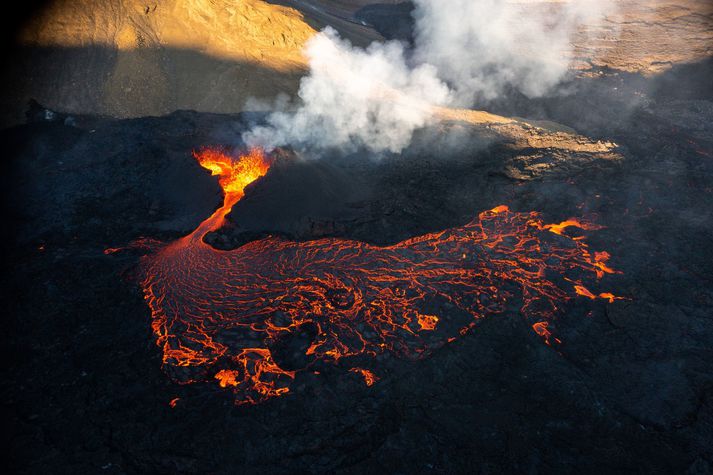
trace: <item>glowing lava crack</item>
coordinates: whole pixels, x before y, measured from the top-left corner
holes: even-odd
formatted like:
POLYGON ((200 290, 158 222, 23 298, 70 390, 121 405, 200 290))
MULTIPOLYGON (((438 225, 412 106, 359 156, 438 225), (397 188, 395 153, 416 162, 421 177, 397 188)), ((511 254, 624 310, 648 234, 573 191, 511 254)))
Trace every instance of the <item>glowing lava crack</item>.
MULTIPOLYGON (((269 161, 257 150, 235 159, 217 149, 205 149, 195 154, 200 164, 218 176, 225 195, 224 205, 187 236, 169 244, 155 243, 142 261, 143 289, 152 313, 152 327, 163 354, 164 369, 178 382, 212 381, 235 392, 237 404, 258 402, 287 393, 296 373, 319 361, 326 363, 364 361, 386 351, 406 358, 420 358, 469 331, 479 319, 517 308, 532 324, 534 330, 549 344, 555 341, 548 324, 566 301, 575 295, 611 300, 620 298, 608 293, 594 294, 585 285, 615 271, 607 265, 609 254, 591 252, 582 237, 570 237, 565 230, 570 227, 591 230, 600 228, 592 223, 572 219, 559 224, 544 224, 537 212, 515 213, 503 205, 485 212, 466 225, 410 239, 391 246, 380 247, 345 239, 323 239, 307 242, 293 242, 275 237, 258 240, 231 251, 216 250, 202 241, 206 233, 220 228, 232 206, 242 197, 245 186, 268 173, 269 161), (290 336, 307 338, 296 363, 280 359, 273 348, 290 336)), ((377 374, 349 363, 345 366, 371 386, 378 380, 377 374)))

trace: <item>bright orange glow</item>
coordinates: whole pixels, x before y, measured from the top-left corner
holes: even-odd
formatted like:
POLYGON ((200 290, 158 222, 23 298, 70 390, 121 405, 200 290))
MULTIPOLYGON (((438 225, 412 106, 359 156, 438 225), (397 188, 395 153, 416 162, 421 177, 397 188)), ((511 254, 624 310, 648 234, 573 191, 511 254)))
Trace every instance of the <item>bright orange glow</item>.
POLYGON ((430 331, 435 329, 439 319, 437 316, 431 315, 426 315, 420 314, 416 317, 420 326, 421 330, 425 330, 430 331))
POLYGON ((567 220, 557 224, 548 224, 543 226, 543 229, 547 229, 551 232, 560 235, 562 235, 565 230, 569 227, 582 227, 582 225, 579 221, 575 220, 567 220))
POLYGON ((598 293, 600 294, 594 294, 581 284, 579 284, 574 286, 576 294, 594 300, 598 298, 608 300, 609 303, 612 303, 616 300, 625 300, 625 297, 620 297, 608 292, 598 293))
POLYGON ((237 386, 238 384, 236 379, 239 375, 239 372, 234 370, 228 370, 224 369, 216 373, 215 377, 219 382, 220 387, 225 388, 229 386, 237 386))
POLYGON ((349 371, 359 374, 363 377, 365 385, 369 387, 371 386, 380 379, 372 371, 365 369, 356 367, 351 369, 349 371))
POLYGON ((557 343, 561 343, 561 341, 553 336, 551 332, 548 327, 549 327, 549 323, 546 321, 537 322, 532 325, 533 330, 544 340, 547 345, 551 345, 552 340, 557 343))
POLYGON ((504 213, 509 211, 509 207, 505 205, 500 205, 490 210, 491 213, 497 214, 504 213))
MULTIPOLYGON (((234 159, 218 149, 205 149, 195 154, 200 163, 218 177, 225 192, 224 205, 187 236, 167 244, 145 241, 137 243, 151 250, 142 260, 144 296, 152 314, 152 328, 163 355, 164 370, 179 383, 211 382, 234 392, 237 404, 256 403, 288 393, 297 371, 312 371, 310 362, 335 363, 352 358, 371 358, 384 353, 417 360, 473 330, 479 319, 517 310, 533 324, 533 330, 548 344, 557 343, 551 322, 575 294, 612 301, 621 298, 605 292, 596 295, 585 288, 596 284, 603 275, 617 272, 607 264, 611 256, 605 252, 591 252, 583 237, 569 237, 568 227, 590 230, 601 227, 575 218, 558 224, 545 224, 538 212, 517 213, 502 205, 481 213, 466 225, 420 236, 389 246, 381 247, 344 239, 322 239, 299 243, 272 236, 257 240, 230 251, 215 250, 202 240, 206 234, 219 228, 233 205, 243 196, 247 185, 267 174, 271 162, 258 150, 234 159), (286 371, 270 350, 275 341, 309 327, 316 332, 304 353, 306 367, 286 371)), ((369 371, 354 367, 369 386, 379 379, 369 371)))
POLYGON ((201 239, 205 233, 219 229, 224 223, 225 217, 236 203, 244 196, 244 191, 247 186, 267 173, 270 164, 260 149, 253 149, 235 160, 219 149, 206 148, 194 153, 194 156, 201 166, 211 171, 212 175, 219 176, 219 183, 224 192, 224 205, 194 231, 193 235, 200 234, 201 239))
POLYGON ((238 160, 234 160, 224 152, 216 149, 207 148, 193 153, 201 166, 211 171, 212 175, 220 176, 219 183, 227 197, 232 194, 237 195, 238 199, 243 198, 245 187, 266 174, 270 166, 262 151, 258 149, 252 149, 247 154, 240 156, 238 160))
POLYGON ((605 251, 600 252, 595 252, 594 255, 595 266, 597 269, 597 277, 602 278, 604 274, 614 274, 619 272, 609 267, 606 263, 610 258, 610 254, 605 251))

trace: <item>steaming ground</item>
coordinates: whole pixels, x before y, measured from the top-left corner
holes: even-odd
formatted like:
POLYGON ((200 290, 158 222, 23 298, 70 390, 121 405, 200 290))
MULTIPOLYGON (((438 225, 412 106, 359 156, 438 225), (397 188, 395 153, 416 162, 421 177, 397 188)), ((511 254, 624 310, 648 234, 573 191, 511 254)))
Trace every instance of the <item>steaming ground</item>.
POLYGON ((608 228, 589 235, 591 247, 612 252, 611 264, 625 273, 611 278, 608 287, 633 300, 608 304, 577 300, 567 307, 556 331, 564 343, 556 349, 545 346, 517 314, 485 321, 471 334, 422 362, 412 363, 386 357, 379 361, 380 382, 367 388, 358 377, 324 374, 316 385, 296 386, 293 395, 248 409, 235 409, 229 395, 199 386, 176 386, 160 370, 160 353, 152 341, 149 312, 132 277, 138 254, 105 255, 103 251, 142 236, 170 239, 188 232, 222 203, 218 185, 190 158, 192 148, 224 140, 249 128, 259 117, 247 114, 231 116, 182 112, 159 118, 118 120, 56 115, 51 123, 40 109, 35 122, 2 132, 8 151, 5 185, 15 241, 5 248, 15 275, 5 279, 6 333, 3 401, 11 433, 11 466, 19 472, 186 473, 281 473, 287 463, 295 471, 361 473, 371 470, 416 473, 436 470, 451 473, 534 471, 598 473, 616 471, 707 473, 711 467, 713 408, 710 352, 713 263, 713 161, 713 93, 708 82, 709 61, 650 79, 634 75, 577 83, 577 93, 567 98, 510 101, 511 114, 539 113, 537 120, 515 120, 474 112, 448 112, 447 120, 420 132, 404 154, 375 161, 364 150, 322 161, 295 161, 288 150, 263 180, 254 184, 230 215, 231 225, 210 238, 214 246, 231 247, 273 231, 297 240, 332 235, 384 243, 463 223, 481 210, 505 203, 515 210, 542 212, 551 221, 589 214, 608 228), (635 91, 647 91, 639 104, 629 101, 635 91))

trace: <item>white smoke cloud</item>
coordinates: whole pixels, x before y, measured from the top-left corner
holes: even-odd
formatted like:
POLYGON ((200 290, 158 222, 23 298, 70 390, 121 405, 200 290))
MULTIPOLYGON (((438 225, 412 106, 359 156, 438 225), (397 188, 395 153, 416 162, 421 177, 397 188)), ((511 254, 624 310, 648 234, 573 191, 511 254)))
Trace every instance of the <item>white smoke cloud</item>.
POLYGON ((415 46, 409 57, 400 42, 374 43, 364 50, 354 47, 329 27, 313 37, 305 48, 311 72, 301 80, 299 95, 301 103, 295 112, 277 111, 268 116, 268 125, 254 128, 242 136, 247 145, 269 149, 285 145, 323 149, 365 147, 374 152, 386 151, 399 152, 410 143, 414 131, 433 122, 433 106, 459 105, 467 107, 473 101, 495 99, 506 86, 513 86, 531 98, 550 91, 567 74, 571 57, 571 39, 581 25, 599 22, 613 4, 595 0, 548 1, 527 0, 414 0, 415 46))
POLYGON ((418 62, 430 64, 437 68, 439 77, 451 86, 459 105, 467 106, 474 100, 487 100, 496 98, 506 86, 512 86, 529 97, 541 96, 551 90, 567 74, 572 56, 571 39, 582 25, 594 25, 602 21, 605 14, 613 10, 613 2, 605 0, 538 1, 534 0, 414 0, 415 6, 414 14, 416 35, 415 58, 418 62))
POLYGON ((299 96, 303 104, 296 112, 275 112, 268 118, 269 126, 255 128, 244 136, 246 143, 268 148, 288 144, 296 146, 307 145, 319 148, 342 147, 349 145, 366 147, 373 151, 400 151, 409 143, 414 130, 425 125, 431 114, 431 106, 449 102, 449 89, 437 78, 435 68, 427 63, 411 68, 406 63, 403 44, 396 42, 374 43, 365 50, 351 46, 348 42, 340 39, 336 31, 328 27, 309 40, 305 52, 309 61, 310 74, 301 80, 299 96))

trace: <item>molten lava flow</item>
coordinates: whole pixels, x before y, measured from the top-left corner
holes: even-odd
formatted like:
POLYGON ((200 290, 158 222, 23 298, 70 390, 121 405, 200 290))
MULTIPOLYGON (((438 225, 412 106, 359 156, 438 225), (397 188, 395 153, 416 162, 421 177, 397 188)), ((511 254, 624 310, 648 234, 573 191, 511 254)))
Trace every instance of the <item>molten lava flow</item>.
POLYGON ((230 251, 218 251, 202 241, 205 234, 219 228, 233 205, 242 197, 246 186, 266 173, 270 164, 258 150, 234 160, 219 150, 206 149, 195 154, 199 162, 217 176, 225 192, 225 204, 191 234, 172 243, 158 245, 142 260, 144 296, 152 312, 152 327, 162 351, 165 370, 179 382, 211 381, 234 392, 237 404, 258 402, 287 393, 296 373, 318 361, 343 365, 362 376, 368 386, 379 380, 374 373, 355 364, 385 352, 417 360, 473 329, 478 319, 518 309, 547 344, 560 342, 552 336, 552 321, 566 301, 577 295, 611 301, 618 298, 610 293, 591 293, 583 284, 592 285, 605 274, 617 272, 607 265, 609 253, 590 252, 583 236, 569 237, 568 228, 584 230, 600 229, 595 224, 573 219, 557 224, 545 224, 538 213, 512 213, 506 205, 484 212, 466 225, 410 239, 391 246, 381 247, 344 239, 322 239, 309 242, 293 242, 271 236, 230 251), (306 340, 301 357, 293 361, 275 349, 291 336, 306 340))
POLYGON ((349 370, 362 376, 364 382, 367 386, 371 386, 380 379, 372 371, 362 368, 355 367, 349 370))
POLYGON ((544 340, 547 345, 551 345, 551 341, 555 341, 557 343, 561 343, 560 340, 552 336, 552 334, 548 327, 549 327, 549 322, 546 321, 536 322, 536 323, 532 325, 533 330, 544 340))
POLYGON ((201 166, 211 171, 211 174, 219 176, 219 183, 224 192, 224 205, 209 218, 202 223, 188 238, 201 241, 204 235, 221 227, 224 223, 225 217, 236 203, 243 197, 245 187, 267 173, 270 165, 260 149, 252 149, 248 154, 240 156, 239 160, 234 160, 222 150, 207 148, 193 154, 201 166))

